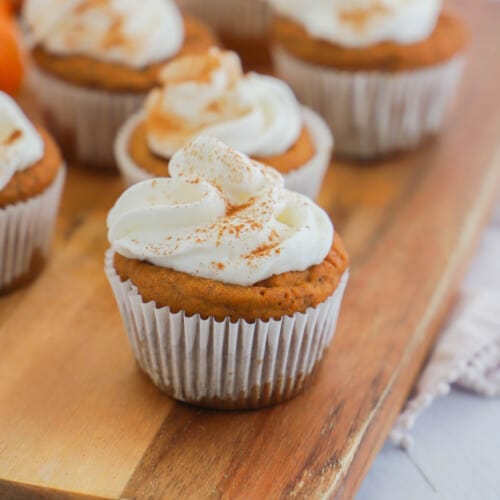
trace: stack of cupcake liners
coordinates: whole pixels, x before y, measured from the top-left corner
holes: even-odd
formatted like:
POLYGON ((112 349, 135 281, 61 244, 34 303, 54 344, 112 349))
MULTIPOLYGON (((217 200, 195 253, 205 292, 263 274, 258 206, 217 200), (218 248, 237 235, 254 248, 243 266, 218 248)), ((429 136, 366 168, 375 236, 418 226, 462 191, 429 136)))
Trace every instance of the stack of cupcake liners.
POLYGON ((10 205, 0 210, 0 291, 8 288, 21 278, 30 273, 33 259, 38 258, 43 260, 47 257, 51 246, 57 212, 65 177, 65 170, 63 166, 52 184, 42 193, 25 201, 10 205))

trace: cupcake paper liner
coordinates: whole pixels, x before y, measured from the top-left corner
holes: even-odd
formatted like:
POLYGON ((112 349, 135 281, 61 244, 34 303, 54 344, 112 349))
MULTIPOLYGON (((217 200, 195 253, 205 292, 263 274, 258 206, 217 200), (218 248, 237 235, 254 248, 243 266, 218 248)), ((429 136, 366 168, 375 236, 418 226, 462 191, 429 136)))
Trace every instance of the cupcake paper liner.
POLYGON ((313 199, 317 197, 321 188, 325 174, 330 162, 334 146, 334 141, 331 131, 323 119, 315 112, 308 108, 304 107, 302 109, 305 124, 308 128, 315 147, 315 154, 312 159, 303 166, 284 175, 285 183, 286 188, 306 195, 313 199))
MULTIPOLYGON (((333 140, 331 132, 322 118, 315 112, 303 106, 302 111, 305 123, 308 128, 315 146, 315 156, 302 167, 284 175, 285 184, 288 189, 304 194, 313 199, 317 197, 326 171, 329 165, 333 147, 333 140)), ((127 186, 152 178, 153 175, 139 167, 130 156, 128 152, 128 146, 131 135, 137 126, 144 118, 146 114, 142 111, 130 117, 120 130, 117 136, 115 144, 115 157, 118 167, 127 186)))
POLYGON ((66 82, 40 69, 33 64, 29 74, 30 83, 45 116, 49 127, 66 151, 69 156, 85 166, 100 169, 114 169, 113 143, 117 132, 129 116, 141 107, 147 93, 136 93, 114 92, 83 87, 66 82))
POLYGON ((249 323, 244 320, 219 322, 212 317, 204 319, 198 315, 188 316, 185 312, 171 313, 168 307, 157 308, 154 302, 144 303, 137 289, 131 281, 122 282, 112 265, 114 252, 110 249, 106 254, 105 269, 121 313, 133 352, 142 370, 147 373, 156 386, 178 400, 203 406, 219 408, 255 408, 279 403, 297 394, 322 358, 325 350, 333 337, 345 288, 348 280, 348 271, 344 273, 336 290, 327 300, 316 307, 281 319, 249 323))
POLYGON ((22 277, 31 271, 32 259, 37 253, 42 259, 48 255, 52 241, 55 222, 65 176, 65 168, 62 167, 53 183, 41 194, 26 201, 10 205, 0 210, 0 291, 4 290, 11 286, 17 279, 22 277))
POLYGON ((270 19, 270 9, 266 0, 177 0, 181 7, 209 24, 221 33, 235 37, 250 38, 267 38, 270 19))
POLYGON ((310 64, 291 55, 284 49, 276 46, 272 49, 277 75, 289 83, 303 102, 322 114, 333 131, 336 142, 336 152, 342 155, 366 158, 415 147, 427 136, 438 133, 464 70, 465 58, 462 54, 443 63, 427 68, 392 73, 376 71, 342 71, 310 64))

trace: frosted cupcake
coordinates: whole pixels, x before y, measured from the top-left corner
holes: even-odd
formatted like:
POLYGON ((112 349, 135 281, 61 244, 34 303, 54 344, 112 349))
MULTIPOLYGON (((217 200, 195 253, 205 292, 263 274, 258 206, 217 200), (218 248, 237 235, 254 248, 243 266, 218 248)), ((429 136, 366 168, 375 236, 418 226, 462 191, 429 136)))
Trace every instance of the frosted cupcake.
POLYGON ((302 0, 271 0, 275 12, 272 31, 274 58, 278 75, 290 83, 302 101, 322 113, 335 134, 337 154, 368 158, 382 154, 414 147, 426 137, 438 132, 463 72, 467 35, 463 22, 442 8, 441 0, 315 0, 311 2, 302 0))
POLYGON ((313 198, 317 195, 326 169, 329 164, 333 144, 331 133, 321 117, 309 109, 300 106, 290 88, 279 79, 253 73, 243 74, 239 58, 235 53, 213 49, 207 52, 179 58, 164 67, 159 76, 161 86, 150 93, 143 109, 129 119, 118 135, 115 147, 116 161, 128 185, 153 177, 169 176, 169 161, 173 154, 188 141, 197 135, 210 135, 218 138, 233 148, 275 168, 284 175, 287 188, 301 192, 313 198))
POLYGON ((242 55, 244 61, 253 64, 260 64, 269 61, 269 29, 271 14, 268 0, 178 0, 179 4, 187 11, 197 16, 216 29, 224 45, 236 51, 242 55))
POLYGON ((139 108, 148 91, 154 87, 159 70, 164 63, 181 54, 205 50, 216 42, 210 30, 193 18, 183 18, 173 0, 104 0, 97 2, 90 0, 27 0, 23 12, 24 19, 29 28, 32 50, 31 83, 51 127, 68 153, 78 161, 96 168, 114 168, 113 155, 113 141, 119 127, 130 114, 139 108))
POLYGON ((10 291, 30 281, 39 274, 47 258, 52 238, 54 224, 64 180, 65 169, 57 147, 51 137, 42 129, 36 129, 30 122, 17 105, 7 94, 0 92, 0 294, 10 291))
POLYGON ((108 215, 109 240, 112 247, 106 256, 106 272, 114 292, 137 361, 157 386, 178 400, 216 408, 254 408, 278 403, 296 395, 309 380, 332 339, 348 274, 348 258, 340 237, 336 234, 326 213, 305 196, 286 190, 280 174, 210 137, 199 137, 175 154, 170 163, 170 178, 151 179, 132 186, 122 195, 108 215))

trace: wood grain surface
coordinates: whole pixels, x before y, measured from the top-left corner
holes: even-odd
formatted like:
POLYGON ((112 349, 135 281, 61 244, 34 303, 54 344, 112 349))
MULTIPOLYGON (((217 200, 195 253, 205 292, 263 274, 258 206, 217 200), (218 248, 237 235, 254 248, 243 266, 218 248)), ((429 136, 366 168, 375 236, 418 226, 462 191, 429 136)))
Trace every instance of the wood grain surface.
POLYGON ((115 304, 103 272, 103 257, 106 246, 105 215, 122 189, 121 180, 70 168, 52 256, 44 273, 31 287, 0 299, 0 498, 76 498, 80 495, 109 498, 313 498, 326 497, 351 498, 386 436, 424 360, 474 248, 500 181, 500 62, 497 51, 500 46, 500 5, 479 0, 458 0, 453 4, 467 19, 473 35, 467 75, 446 133, 416 151, 373 164, 332 163, 319 202, 328 210, 348 245, 352 258, 352 274, 336 336, 313 386, 297 399, 272 409, 234 413, 206 411, 176 403, 161 394, 136 367, 115 304))

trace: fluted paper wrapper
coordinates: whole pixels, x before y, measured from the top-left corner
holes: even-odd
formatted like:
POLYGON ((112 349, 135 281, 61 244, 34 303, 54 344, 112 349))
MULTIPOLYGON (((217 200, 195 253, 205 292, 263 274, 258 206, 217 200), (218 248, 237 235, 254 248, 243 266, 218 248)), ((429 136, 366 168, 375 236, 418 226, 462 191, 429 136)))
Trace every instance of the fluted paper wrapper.
POLYGON ((168 307, 157 308, 154 302, 144 303, 137 289, 130 280, 122 282, 113 267, 113 251, 109 250, 106 255, 105 264, 106 273, 117 301, 134 354, 140 366, 149 376, 155 385, 177 400, 208 407, 232 409, 257 408, 285 401, 300 391, 321 359, 334 334, 342 299, 348 278, 348 271, 344 274, 338 287, 330 298, 316 307, 278 320, 263 321, 259 320, 252 324, 243 320, 233 323, 228 320, 219 322, 212 318, 203 319, 198 315, 189 317, 183 312, 171 313, 168 307))
POLYGON ((311 64, 294 57, 282 48, 275 46, 272 51, 277 75, 289 83, 303 103, 318 111, 326 120, 334 133, 337 153, 346 156, 368 158, 396 151, 410 149, 418 145, 425 137, 438 133, 442 126, 445 116, 462 76, 465 62, 465 56, 456 56, 448 61, 431 67, 409 71, 396 72, 364 71, 342 71, 311 64))
POLYGON ((334 145, 332 134, 324 120, 315 112, 303 106, 302 110, 304 118, 304 122, 309 131, 315 147, 315 153, 312 159, 303 166, 284 175, 286 189, 304 194, 314 199, 318 196, 327 169, 330 163, 334 145))
MULTIPOLYGON (((313 199, 317 197, 325 174, 330 162, 333 146, 332 134, 323 119, 315 112, 303 106, 302 111, 305 124, 308 128, 315 147, 315 153, 312 159, 301 167, 283 175, 286 188, 306 195, 313 199)), ((141 181, 153 178, 153 175, 138 166, 131 157, 129 153, 129 144, 131 135, 141 121, 146 117, 142 111, 132 116, 122 127, 117 136, 114 149, 116 162, 126 185, 130 186, 141 181)))
POLYGON ((26 201, 10 205, 0 210, 0 292, 9 288, 18 280, 31 272, 32 261, 35 256, 42 259, 46 258, 49 252, 53 236, 53 231, 65 175, 65 169, 61 168, 54 182, 41 194, 26 201))
POLYGON ((113 92, 79 86, 64 81, 38 68, 33 64, 30 69, 29 82, 46 118, 49 127, 56 137, 68 156, 84 166, 96 169, 115 169, 113 146, 116 134, 127 118, 141 107, 147 94, 139 93, 113 92))
POLYGON ((270 10, 267 0, 178 0, 179 5, 187 11, 206 22, 220 32, 226 34, 236 37, 255 38, 266 38, 268 34, 268 29, 270 21, 270 10))

